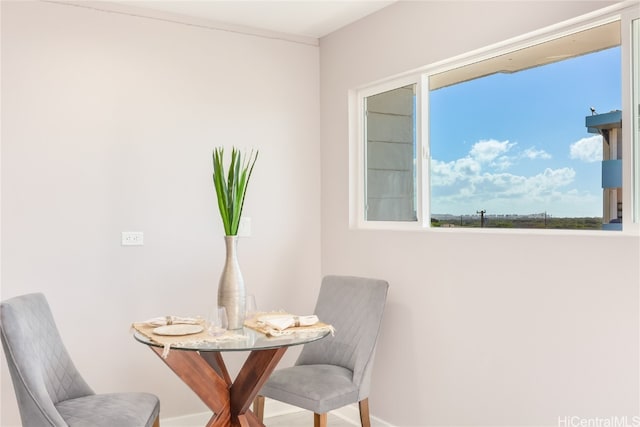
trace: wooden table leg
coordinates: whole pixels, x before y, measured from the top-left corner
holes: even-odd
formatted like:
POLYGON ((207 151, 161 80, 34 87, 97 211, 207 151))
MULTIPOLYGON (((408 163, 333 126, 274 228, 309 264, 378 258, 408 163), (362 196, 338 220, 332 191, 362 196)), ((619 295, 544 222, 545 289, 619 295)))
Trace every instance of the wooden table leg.
POLYGON ((219 376, 225 380, 228 386, 231 386, 232 382, 223 359, 220 352, 201 352, 200 356, 207 361, 208 364, 217 372, 219 376))
POLYGON ((229 386, 225 380, 216 371, 197 351, 184 351, 174 350, 170 351, 166 358, 162 357, 163 348, 159 347, 149 346, 181 379, 184 383, 190 387, 198 396, 215 414, 208 423, 206 427, 215 426, 231 426, 230 399, 229 386))
POLYGON ((271 374, 286 351, 287 347, 252 351, 239 372, 234 382, 232 383, 220 352, 204 352, 177 350, 171 350, 166 358, 162 358, 163 348, 151 346, 151 348, 200 398, 215 414, 207 423, 207 427, 264 427, 263 423, 248 409, 258 393, 271 374))
POLYGON ((232 425, 237 416, 239 426, 261 427, 264 425, 253 413, 249 408, 260 390, 271 374, 286 351, 287 347, 263 350, 256 350, 252 351, 239 372, 230 390, 230 409, 232 416, 232 425))

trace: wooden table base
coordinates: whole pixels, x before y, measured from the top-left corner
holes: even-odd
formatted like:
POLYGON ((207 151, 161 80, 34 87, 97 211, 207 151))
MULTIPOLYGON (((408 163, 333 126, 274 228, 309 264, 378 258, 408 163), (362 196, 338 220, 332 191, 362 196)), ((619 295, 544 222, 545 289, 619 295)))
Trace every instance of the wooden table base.
POLYGON ((151 348, 200 398, 215 414, 205 426, 210 427, 218 426, 249 427, 264 427, 263 423, 257 418, 249 408, 258 393, 271 374, 286 351, 287 347, 251 351, 233 383, 232 382, 220 352, 203 352, 171 349, 166 359, 162 357, 163 348, 151 346, 151 348))

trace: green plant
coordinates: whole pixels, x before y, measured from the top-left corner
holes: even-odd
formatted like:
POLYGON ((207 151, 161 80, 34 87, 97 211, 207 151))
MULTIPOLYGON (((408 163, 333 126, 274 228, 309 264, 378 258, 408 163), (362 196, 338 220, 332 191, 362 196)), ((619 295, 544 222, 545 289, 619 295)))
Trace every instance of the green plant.
POLYGON ((224 158, 224 151, 223 147, 218 147, 213 150, 213 180, 216 192, 218 204, 226 236, 233 236, 237 235, 239 225, 248 183, 256 161, 258 156, 258 151, 252 151, 248 156, 244 155, 236 147, 232 148, 231 161, 226 179, 225 178, 225 171, 223 162, 224 158))

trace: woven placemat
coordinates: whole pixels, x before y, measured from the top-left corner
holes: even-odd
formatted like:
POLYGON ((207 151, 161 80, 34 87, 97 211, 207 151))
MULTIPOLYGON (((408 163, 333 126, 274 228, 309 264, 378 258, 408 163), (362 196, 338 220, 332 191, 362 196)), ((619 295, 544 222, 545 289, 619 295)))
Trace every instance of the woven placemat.
POLYGON ((320 321, 313 325, 307 326, 292 327, 282 330, 275 329, 257 320, 262 317, 271 315, 276 316, 286 316, 291 314, 283 312, 267 312, 265 313, 257 313, 253 318, 245 320, 244 325, 247 327, 262 333, 269 337, 277 337, 299 333, 313 333, 323 331, 329 331, 333 335, 335 333, 333 326, 320 321))
POLYGON ((207 332, 203 321, 196 323, 204 327, 202 332, 186 335, 159 335, 152 332, 157 326, 142 322, 137 322, 132 324, 132 329, 149 339, 153 343, 163 346, 164 350, 162 356, 166 358, 171 347, 185 346, 208 342, 216 342, 247 339, 245 336, 228 331, 221 335, 217 336, 212 336, 207 332))

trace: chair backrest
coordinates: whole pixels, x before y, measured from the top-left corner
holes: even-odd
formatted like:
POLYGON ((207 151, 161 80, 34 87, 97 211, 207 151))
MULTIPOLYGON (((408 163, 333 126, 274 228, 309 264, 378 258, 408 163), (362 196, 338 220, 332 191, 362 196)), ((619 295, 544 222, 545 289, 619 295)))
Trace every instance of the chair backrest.
POLYGON ((295 365, 325 364, 341 366, 350 369, 353 373, 353 381, 360 389, 360 398, 367 397, 374 352, 385 304, 389 284, 383 280, 346 276, 326 276, 323 280, 315 309, 315 313, 321 321, 331 324, 335 329, 335 336, 305 345, 295 365))
POLYGON ((0 303, 0 330, 2 343, 12 379, 19 407, 23 425, 28 426, 67 426, 53 405, 65 400, 94 394, 75 367, 61 339, 48 304, 43 294, 38 293, 15 297, 0 303))

